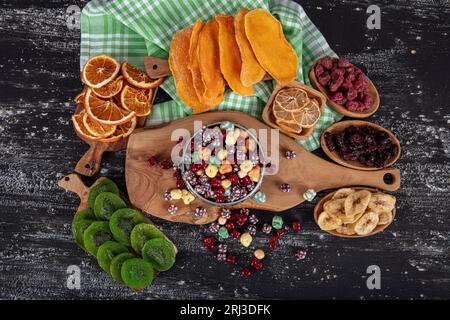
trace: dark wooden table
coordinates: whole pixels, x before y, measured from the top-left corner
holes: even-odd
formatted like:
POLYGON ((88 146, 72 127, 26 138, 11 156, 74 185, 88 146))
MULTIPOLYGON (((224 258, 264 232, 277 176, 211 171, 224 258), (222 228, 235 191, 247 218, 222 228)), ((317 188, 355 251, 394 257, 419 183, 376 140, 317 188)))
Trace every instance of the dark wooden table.
MULTIPOLYGON (((382 94, 382 107, 370 120, 393 130, 402 142, 403 155, 396 165, 402 172, 402 187, 396 194, 398 201, 398 214, 390 228, 381 234, 366 239, 346 240, 333 237, 319 230, 312 218, 313 203, 302 205, 283 214, 286 220, 302 219, 303 231, 299 233, 290 232, 282 239, 280 248, 265 259, 265 270, 244 281, 238 271, 228 265, 219 263, 202 249, 201 238, 207 233, 205 228, 154 220, 175 241, 180 250, 175 268, 157 277, 152 287, 139 294, 130 291, 114 282, 100 269, 95 260, 76 246, 70 233, 70 223, 78 204, 77 197, 58 188, 56 181, 72 170, 87 146, 75 136, 69 119, 75 107, 72 98, 82 89, 78 74, 80 30, 69 30, 66 25, 66 10, 69 5, 84 5, 86 1, 26 0, 21 1, 1 1, 0 25, 1 43, 0 71, 0 298, 6 299, 54 299, 93 298, 172 299, 176 298, 299 299, 407 299, 450 298, 449 219, 450 170, 449 165, 450 148, 449 25, 450 6, 448 1, 378 1, 381 11, 381 30, 368 30, 366 26, 366 9, 373 1, 301 1, 307 13, 323 33, 336 52, 364 65, 382 94), (78 265, 81 270, 81 290, 69 290, 66 285, 68 265, 78 265), (368 265, 378 265, 381 270, 381 290, 369 290, 366 285, 368 265), (306 259, 297 262, 294 256, 295 249, 305 249, 308 253, 306 259)), ((124 189, 124 152, 105 155, 101 173, 112 178, 124 189)), ((267 238, 258 235, 256 243, 266 247, 267 238)), ((273 214, 266 212, 257 212, 261 218, 270 219, 273 214)), ((251 253, 239 249, 242 257, 249 257, 251 253)), ((158 101, 166 98, 160 94, 158 101)))

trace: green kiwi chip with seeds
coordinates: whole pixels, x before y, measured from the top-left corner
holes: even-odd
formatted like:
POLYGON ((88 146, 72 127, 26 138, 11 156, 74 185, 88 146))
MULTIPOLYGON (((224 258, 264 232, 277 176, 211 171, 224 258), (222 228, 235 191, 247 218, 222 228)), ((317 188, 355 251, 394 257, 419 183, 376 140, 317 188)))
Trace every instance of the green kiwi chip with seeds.
POLYGON ((109 192, 104 192, 99 194, 96 198, 94 206, 94 211, 97 218, 101 220, 109 220, 114 212, 122 208, 126 208, 126 204, 124 200, 117 195, 113 193, 109 192))
POLYGON ((131 232, 135 226, 141 223, 145 223, 146 221, 142 214, 138 211, 133 209, 126 208, 122 208, 114 212, 111 217, 109 223, 111 232, 116 240, 117 241, 125 245, 129 246, 131 245, 130 236, 131 232))
POLYGON ((113 237, 110 231, 109 227, 109 223, 105 221, 96 221, 91 223, 91 225, 84 231, 83 240, 84 246, 87 251, 96 257, 98 249, 101 245, 107 241, 113 240, 113 237))
POLYGON ((91 187, 88 197, 88 203, 91 208, 94 208, 95 202, 96 199, 99 194, 103 192, 110 192, 115 194, 119 196, 120 194, 119 188, 117 186, 114 182, 109 179, 106 178, 101 180, 98 183, 91 187))

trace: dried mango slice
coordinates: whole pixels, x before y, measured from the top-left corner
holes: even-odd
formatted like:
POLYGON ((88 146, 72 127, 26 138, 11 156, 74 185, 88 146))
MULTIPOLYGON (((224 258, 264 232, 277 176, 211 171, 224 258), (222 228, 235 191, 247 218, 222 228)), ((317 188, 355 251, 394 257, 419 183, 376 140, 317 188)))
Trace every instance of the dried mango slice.
POLYGON ((298 66, 298 58, 293 48, 284 36, 281 23, 267 11, 262 9, 255 9, 245 15, 245 31, 254 53, 259 63, 279 84, 286 84, 294 80, 296 77, 298 66))
POLYGON ((177 93, 183 102, 192 108, 194 113, 197 113, 209 110, 209 107, 201 103, 198 98, 192 83, 192 74, 188 68, 189 62, 189 56, 187 53, 189 50, 190 40, 193 28, 192 26, 191 26, 176 33, 171 42, 169 56, 169 66, 173 76, 177 92, 177 93))
POLYGON ((203 100, 203 95, 205 91, 205 87, 203 83, 199 66, 198 57, 198 44, 199 34, 205 24, 202 20, 198 19, 193 26, 193 28, 190 40, 189 49, 189 63, 188 67, 192 74, 193 84, 196 94, 202 104, 208 105, 208 102, 203 100))
POLYGON ((234 27, 234 18, 230 15, 219 15, 215 17, 219 27, 219 41, 220 63, 220 68, 222 73, 230 88, 235 92, 243 96, 248 96, 253 95, 253 90, 252 86, 244 86, 241 81, 240 76, 242 63, 239 48, 236 41, 234 27))
POLYGON ((239 11, 234 18, 234 22, 236 41, 238 45, 240 51, 242 63, 241 70, 240 78, 242 83, 246 86, 250 86, 262 80, 266 72, 261 66, 258 61, 248 40, 245 31, 245 15, 250 11, 245 8, 239 11))
POLYGON ((205 89, 204 93, 202 96, 203 101, 207 101, 209 105, 217 105, 223 102, 225 86, 224 80, 220 70, 218 34, 219 28, 218 23, 214 20, 207 22, 200 32, 198 42, 198 61, 202 79, 205 89))

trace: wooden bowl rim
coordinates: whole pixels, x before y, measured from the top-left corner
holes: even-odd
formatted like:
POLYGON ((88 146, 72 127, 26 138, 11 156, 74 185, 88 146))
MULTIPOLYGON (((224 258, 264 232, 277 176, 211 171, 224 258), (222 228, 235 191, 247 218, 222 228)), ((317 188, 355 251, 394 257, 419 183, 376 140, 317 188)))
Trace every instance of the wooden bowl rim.
MULTIPOLYGON (((380 105, 380 97, 379 93, 377 89, 369 77, 365 75, 368 80, 369 86, 369 92, 374 95, 374 101, 371 108, 367 109, 362 112, 354 112, 350 111, 343 106, 336 103, 332 101, 328 95, 326 90, 318 81, 314 71, 316 65, 321 58, 320 58, 314 62, 310 69, 309 76, 311 84, 326 97, 327 101, 327 105, 333 108, 334 110, 343 115, 355 118, 366 118, 370 116, 375 113, 378 109, 380 105)), ((332 58, 336 60, 339 58, 332 58)))
POLYGON ((294 87, 300 88, 307 91, 308 95, 312 96, 319 100, 321 113, 323 113, 324 109, 327 99, 321 92, 317 90, 312 87, 298 81, 293 81, 285 85, 276 85, 270 96, 262 113, 262 118, 265 124, 275 129, 278 129, 285 134, 295 139, 306 140, 312 133, 314 129, 315 125, 310 128, 304 128, 300 134, 296 134, 285 130, 279 127, 276 123, 272 121, 271 116, 270 108, 272 107, 275 97, 282 89, 294 87))
POLYGON ((368 121, 362 120, 346 120, 339 122, 335 123, 323 131, 320 138, 320 142, 322 149, 327 156, 332 160, 337 163, 346 167, 359 170, 370 171, 374 171, 383 169, 391 166, 395 164, 399 158, 401 153, 401 146, 399 141, 395 135, 389 130, 377 124, 368 121), (336 129, 340 129, 339 132, 352 125, 357 126, 362 126, 367 125, 373 127, 378 130, 386 132, 389 136, 391 140, 397 147, 397 152, 395 156, 391 156, 391 158, 387 165, 383 168, 371 167, 365 165, 355 160, 344 160, 338 155, 336 151, 333 152, 329 149, 324 137, 326 132, 334 133, 336 129))
MULTIPOLYGON (((392 219, 390 223, 383 225, 376 226, 374 230, 370 233, 366 235, 347 235, 341 234, 334 230, 323 230, 319 228, 322 231, 324 231, 334 236, 345 238, 362 238, 374 235, 383 231, 392 224, 395 218, 396 214, 396 207, 393 208, 392 215, 392 219)), ((316 205, 314 209, 314 220, 319 227, 318 220, 318 215, 323 211, 323 207, 324 203, 332 197, 336 191, 343 188, 339 188, 329 193, 322 197, 316 205)), ((358 191, 363 190, 367 190, 371 192, 379 192, 379 190, 375 188, 363 187, 345 187, 354 189, 358 191)))

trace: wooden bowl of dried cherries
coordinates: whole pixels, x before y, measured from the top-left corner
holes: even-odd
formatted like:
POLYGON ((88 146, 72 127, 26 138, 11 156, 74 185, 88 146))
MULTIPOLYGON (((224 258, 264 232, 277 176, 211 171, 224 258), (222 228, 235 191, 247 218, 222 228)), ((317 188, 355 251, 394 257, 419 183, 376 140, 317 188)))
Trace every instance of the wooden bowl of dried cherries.
POLYGON ((344 58, 337 58, 326 56, 316 61, 312 66, 310 70, 309 77, 312 85, 327 97, 327 104, 336 111, 344 115, 355 118, 365 118, 375 113, 379 107, 380 103, 380 97, 376 88, 372 82, 362 70, 354 65, 344 58))

